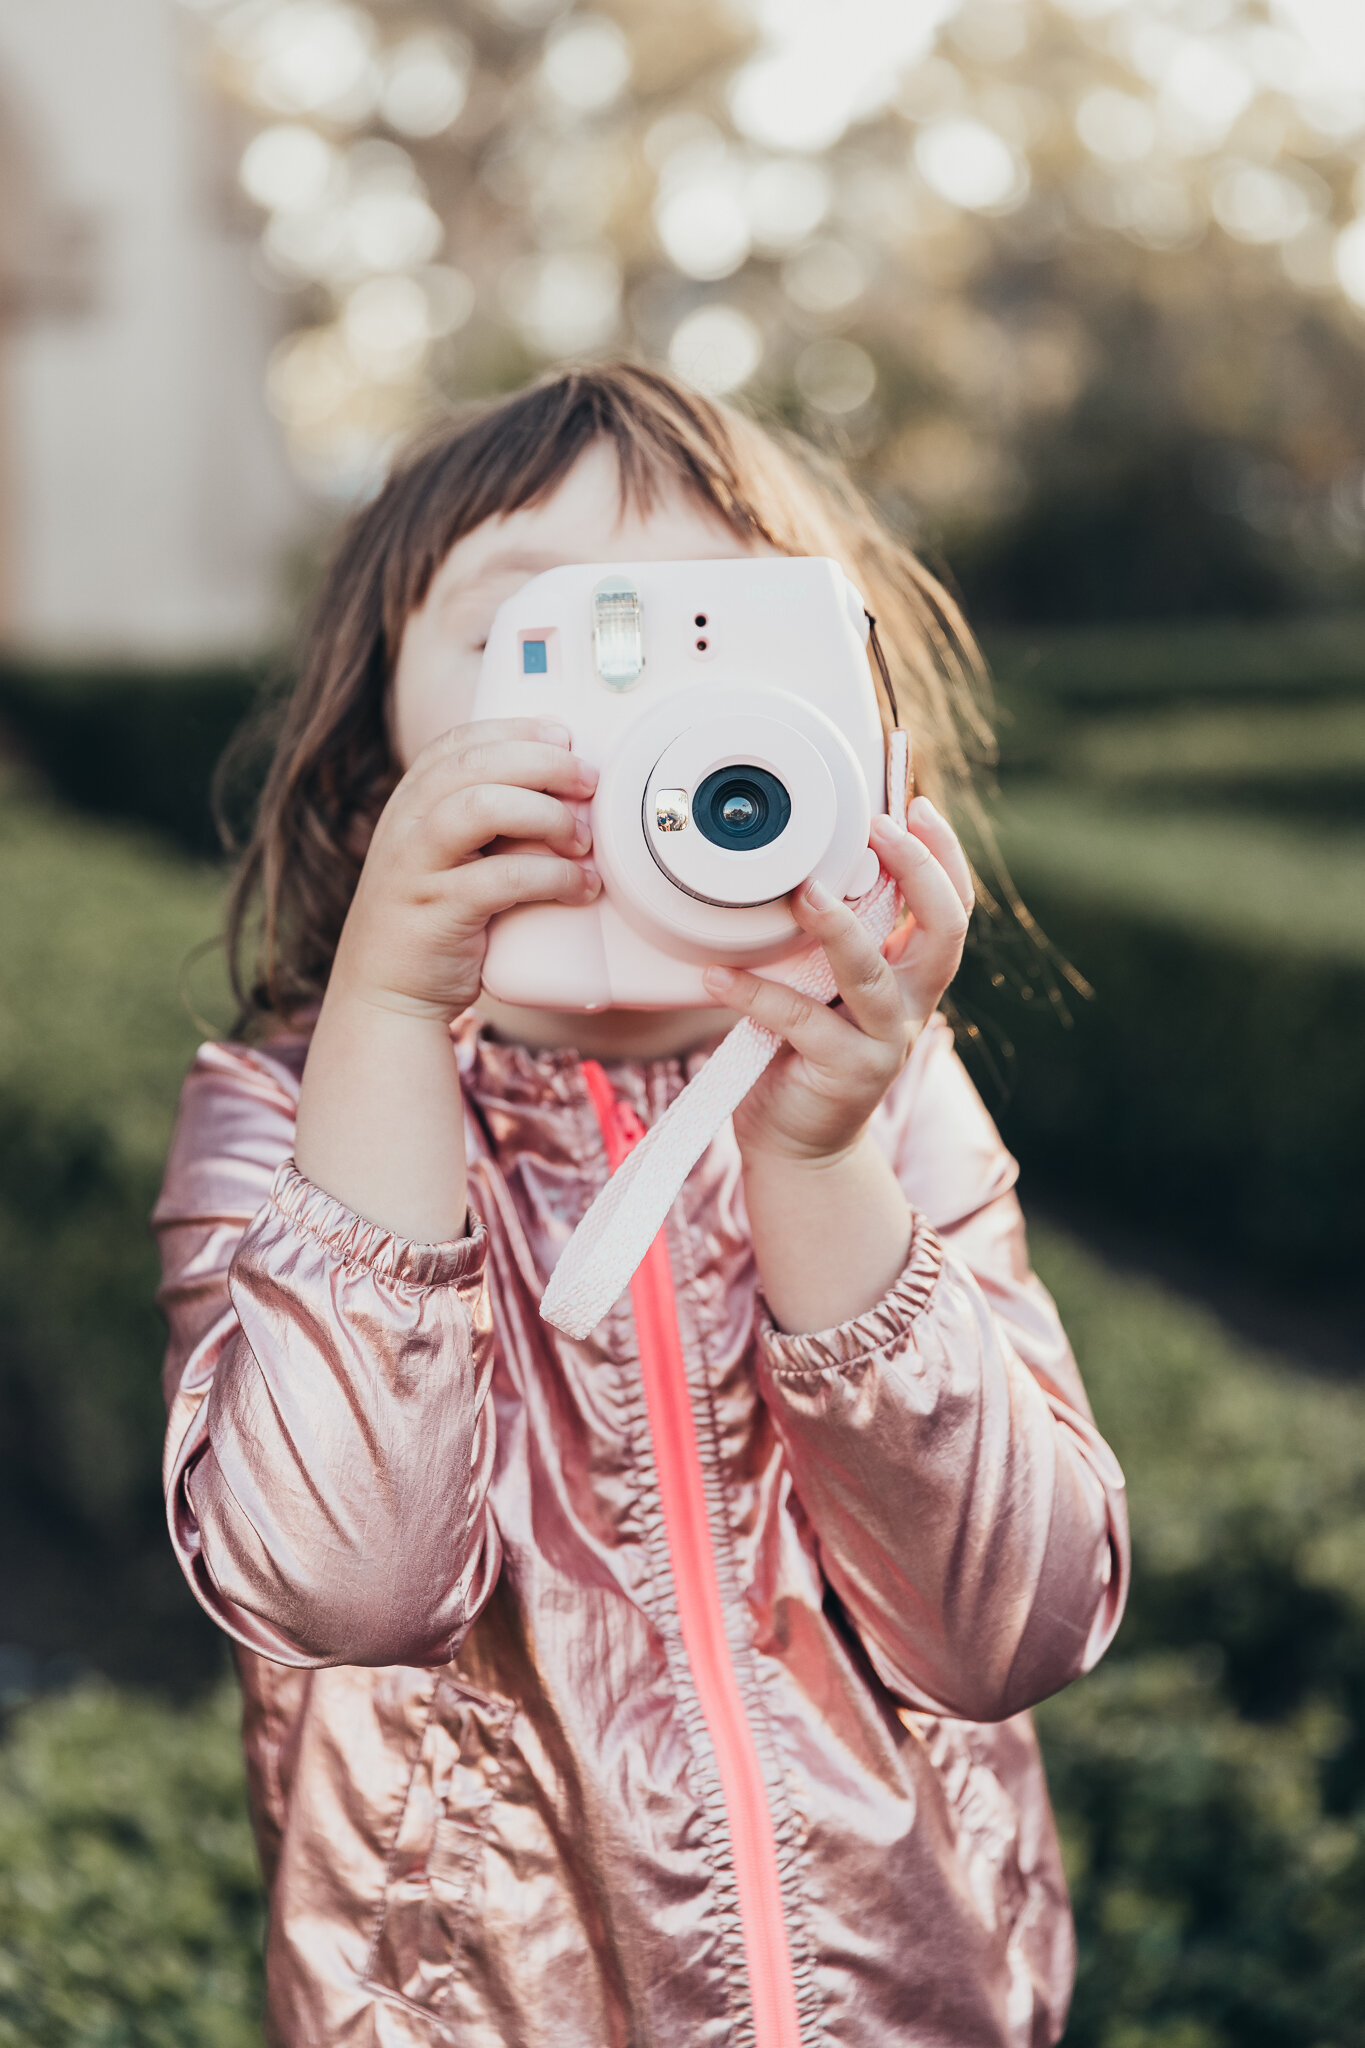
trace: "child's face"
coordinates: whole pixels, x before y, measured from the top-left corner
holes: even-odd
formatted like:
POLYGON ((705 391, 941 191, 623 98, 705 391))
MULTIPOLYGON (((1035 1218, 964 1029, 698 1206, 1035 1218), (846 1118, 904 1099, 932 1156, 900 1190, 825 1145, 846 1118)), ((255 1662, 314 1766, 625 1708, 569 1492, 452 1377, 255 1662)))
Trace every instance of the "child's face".
POLYGON ((438 570, 424 604, 407 620, 389 708, 395 749, 404 770, 433 738, 469 719, 488 630, 499 606, 530 578, 560 564, 620 561, 712 559, 774 553, 768 546, 748 546, 715 515, 680 490, 661 491, 647 515, 622 502, 615 454, 606 442, 598 442, 585 452, 555 491, 541 503, 487 521, 455 544, 438 570))

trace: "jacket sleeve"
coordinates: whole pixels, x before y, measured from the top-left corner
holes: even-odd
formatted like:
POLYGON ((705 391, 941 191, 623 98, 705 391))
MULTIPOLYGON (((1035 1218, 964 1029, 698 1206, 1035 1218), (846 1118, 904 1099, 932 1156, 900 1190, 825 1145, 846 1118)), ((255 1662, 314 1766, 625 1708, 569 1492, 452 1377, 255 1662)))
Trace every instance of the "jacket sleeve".
POLYGON ((431 1664, 448 1660, 495 1583, 500 1553, 487 1502, 494 1446, 491 1325, 483 1281, 484 1229, 447 1244, 416 1245, 365 1221, 302 1176, 291 1160, 298 1083, 288 1063, 247 1047, 204 1045, 186 1081, 163 1186, 152 1217, 164 1274, 158 1300, 170 1330, 164 1381, 169 1413, 163 1473, 172 1541, 192 1590, 208 1612, 235 1640, 277 1662, 293 1666, 431 1664))
POLYGON ((1128 1578, 1128 1536, 1122 1472, 1097 1430, 1053 1301, 1030 1269, 1013 1162, 955 1053, 947 1023, 934 1019, 875 1127, 913 1208, 913 1235, 906 1266, 886 1297, 863 1317, 815 1335, 786 1336, 760 1314, 760 1375, 823 1568, 881 1679, 904 1705, 976 1722, 1007 1718, 1062 1687, 1097 1662, 1121 1620, 1128 1578))

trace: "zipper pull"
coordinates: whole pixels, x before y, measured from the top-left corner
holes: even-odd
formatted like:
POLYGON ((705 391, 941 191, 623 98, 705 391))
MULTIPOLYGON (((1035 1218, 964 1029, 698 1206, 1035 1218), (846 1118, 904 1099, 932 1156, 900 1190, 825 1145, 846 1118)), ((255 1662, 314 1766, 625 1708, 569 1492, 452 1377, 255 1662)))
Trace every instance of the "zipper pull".
POLYGON ((586 1060, 581 1063, 584 1082, 598 1122, 608 1159, 610 1171, 614 1172, 628 1154, 636 1148, 645 1134, 645 1127, 631 1105, 615 1095, 604 1069, 597 1061, 586 1060))
POLYGON ((618 1132, 624 1149, 628 1153, 638 1145, 646 1134, 646 1128, 633 1106, 628 1101, 618 1098, 614 1105, 618 1132))

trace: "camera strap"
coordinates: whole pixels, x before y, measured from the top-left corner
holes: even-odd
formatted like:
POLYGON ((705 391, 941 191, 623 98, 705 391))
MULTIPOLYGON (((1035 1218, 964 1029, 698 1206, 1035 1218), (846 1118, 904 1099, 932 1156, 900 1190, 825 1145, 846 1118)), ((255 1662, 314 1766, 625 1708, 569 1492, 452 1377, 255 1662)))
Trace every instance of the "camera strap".
MULTIPOLYGON (((600 1191, 562 1252, 540 1304, 541 1317, 573 1339, 586 1337, 628 1285, 662 1225, 689 1172, 769 1064, 782 1042, 777 1035, 746 1018, 739 1022, 600 1191)), ((875 884, 855 906, 856 914, 880 947, 888 939, 903 908, 898 889, 884 868, 875 884)), ((897 728, 888 738, 887 779, 888 813, 903 821, 908 803, 910 761, 908 735, 897 728)), ((837 987, 823 949, 817 948, 787 985, 824 1003, 836 999, 837 987)))

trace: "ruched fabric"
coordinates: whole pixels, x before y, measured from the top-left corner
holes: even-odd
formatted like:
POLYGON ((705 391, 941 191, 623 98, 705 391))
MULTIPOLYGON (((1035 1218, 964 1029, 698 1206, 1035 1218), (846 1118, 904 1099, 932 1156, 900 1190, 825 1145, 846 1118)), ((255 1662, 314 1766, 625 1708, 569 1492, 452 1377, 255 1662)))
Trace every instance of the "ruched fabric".
MULTIPOLYGON (((202 1048, 188 1080, 155 1222, 168 1324, 166 1491, 172 1539, 194 1593, 237 1644, 253 1811, 269 1888, 268 2035, 275 2044, 450 2044, 450 2048, 728 2048, 755 2043, 725 1799, 682 1633, 631 1302, 624 1298, 581 1340, 551 1330, 537 1312, 548 1274, 607 1173, 600 1129, 577 1058, 499 1045, 467 1017, 453 1035, 467 1107, 471 1210, 467 1235, 442 1245, 413 1245, 356 1215, 297 1173, 291 1147, 307 1037, 202 1048)), ((936 1019, 873 1123, 915 1215, 907 1266, 881 1303, 837 1329, 795 1336, 776 1331, 759 1296, 732 1133, 723 1131, 687 1178, 666 1224, 684 1378, 729 1655, 768 1803, 801 2039, 808 2048, 1040 2048, 1062 2034, 1073 1964, 1066 1893, 1028 1707, 1094 1664, 1121 1618, 1128 1566, 1122 1476, 1096 1428, 1053 1304, 1030 1269, 1012 1162, 936 1019)), ((650 1127, 702 1065, 701 1057, 607 1067, 614 1094, 650 1127)))

